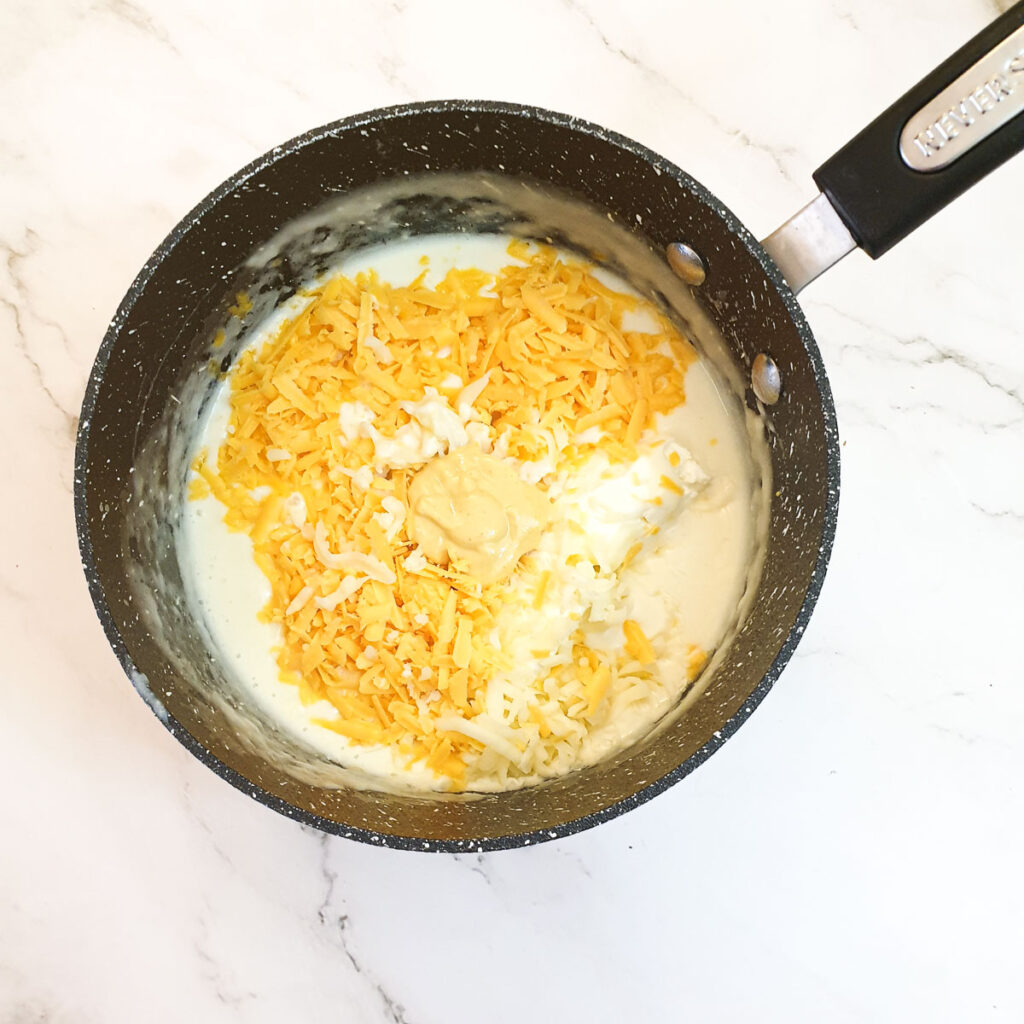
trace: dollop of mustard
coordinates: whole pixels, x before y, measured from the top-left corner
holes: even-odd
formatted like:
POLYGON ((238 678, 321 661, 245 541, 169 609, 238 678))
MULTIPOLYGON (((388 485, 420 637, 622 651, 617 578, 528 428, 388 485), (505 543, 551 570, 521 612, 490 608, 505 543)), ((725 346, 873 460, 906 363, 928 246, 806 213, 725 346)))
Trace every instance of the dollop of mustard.
POLYGON ((522 481, 512 467, 499 459, 469 446, 431 460, 414 476, 409 486, 410 535, 429 559, 442 566, 454 561, 480 582, 489 583, 507 578, 523 555, 536 548, 551 517, 551 503, 537 487, 522 481))

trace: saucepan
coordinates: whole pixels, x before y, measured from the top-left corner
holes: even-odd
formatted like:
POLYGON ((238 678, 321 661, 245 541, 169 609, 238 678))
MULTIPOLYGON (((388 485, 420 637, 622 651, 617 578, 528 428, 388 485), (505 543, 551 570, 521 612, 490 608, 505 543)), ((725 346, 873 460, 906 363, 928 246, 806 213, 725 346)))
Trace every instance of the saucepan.
POLYGON ((255 800, 319 829, 390 847, 450 851, 521 846, 577 832, 635 807, 684 777, 718 749, 754 711, 795 651, 821 587, 837 523, 839 452, 834 408, 822 360, 795 296, 814 277, 856 246, 876 258, 942 206, 1024 146, 1024 4, 1017 4, 918 84, 816 172, 819 197, 761 244, 706 188, 668 161, 623 136, 561 114, 509 103, 446 101, 385 108, 330 124, 279 146, 226 181, 182 220, 139 273, 111 322, 88 382, 76 447, 75 508, 85 574, 103 628, 129 678, 169 731, 200 760, 255 800), (346 253, 419 234, 495 231, 549 241, 605 264, 669 311, 700 345, 722 344, 745 406, 762 421, 770 454, 771 494, 762 571, 745 613, 700 692, 629 748, 587 768, 536 786, 499 794, 426 795, 351 784, 244 700, 195 609, 178 549, 189 452, 218 373, 228 370, 255 323, 346 253), (246 318, 228 317, 226 311, 244 290, 254 306, 246 318), (227 321, 226 344, 211 343, 227 321))

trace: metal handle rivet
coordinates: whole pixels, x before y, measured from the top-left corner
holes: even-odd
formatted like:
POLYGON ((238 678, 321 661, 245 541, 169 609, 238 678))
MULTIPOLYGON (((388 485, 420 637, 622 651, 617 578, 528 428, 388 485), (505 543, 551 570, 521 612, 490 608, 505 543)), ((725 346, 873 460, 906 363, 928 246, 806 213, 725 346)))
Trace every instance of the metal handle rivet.
POLYGON ((706 270, 705 265, 698 253, 685 243, 677 242, 669 244, 666 248, 666 258, 671 268, 678 277, 691 286, 700 286, 706 279, 706 270))
POLYGON ((781 375, 777 365, 771 357, 764 353, 759 353, 754 359, 751 372, 751 384, 756 397, 766 405, 773 405, 777 403, 781 395, 782 385, 781 375))

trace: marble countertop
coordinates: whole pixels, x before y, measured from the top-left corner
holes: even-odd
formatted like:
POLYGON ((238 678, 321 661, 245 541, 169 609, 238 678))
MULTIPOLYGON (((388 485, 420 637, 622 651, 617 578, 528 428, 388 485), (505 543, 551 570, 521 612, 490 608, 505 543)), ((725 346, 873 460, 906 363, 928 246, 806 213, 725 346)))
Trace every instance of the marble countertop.
POLYGON ((108 320, 137 270, 179 217, 236 168, 288 137, 341 116, 393 102, 458 96, 517 100, 574 113, 632 136, 689 170, 762 237, 814 196, 811 171, 901 92, 1008 6, 1007 2, 732 0, 696 6, 650 0, 536 0, 209 4, 193 0, 9 0, 0 11, 0 328, 3 513, 0 607, 7 657, 0 679, 0 1019, 11 1022, 324 1021, 447 1024, 528 1020, 897 1021, 1022 1020, 1024 684, 1021 655, 1024 551, 1024 157, 1010 162, 876 264, 855 252, 801 297, 834 385, 843 448, 843 493, 836 549, 821 601, 795 659, 752 720, 708 763, 650 804, 589 832, 537 848, 479 856, 430 856, 377 849, 321 835, 274 814, 216 778, 168 735, 126 681, 100 630, 80 570, 71 501, 73 442, 85 381, 108 320))

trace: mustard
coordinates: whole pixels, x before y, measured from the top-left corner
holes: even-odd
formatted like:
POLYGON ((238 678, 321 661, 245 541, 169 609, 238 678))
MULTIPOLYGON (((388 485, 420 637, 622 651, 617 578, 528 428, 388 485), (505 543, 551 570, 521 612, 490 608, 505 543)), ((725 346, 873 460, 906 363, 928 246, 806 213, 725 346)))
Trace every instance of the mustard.
POLYGON ((431 460, 418 472, 409 485, 410 535, 429 559, 441 565, 455 561, 481 583, 491 583, 508 577, 522 556, 537 546, 551 515, 550 502, 538 488, 522 481, 512 467, 495 457, 470 446, 431 460))

